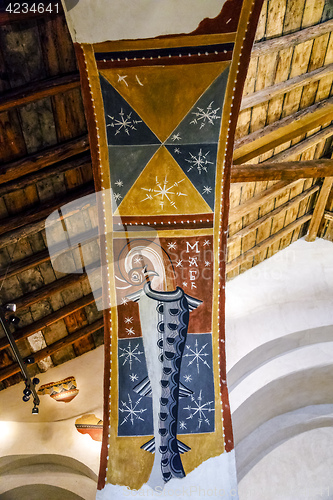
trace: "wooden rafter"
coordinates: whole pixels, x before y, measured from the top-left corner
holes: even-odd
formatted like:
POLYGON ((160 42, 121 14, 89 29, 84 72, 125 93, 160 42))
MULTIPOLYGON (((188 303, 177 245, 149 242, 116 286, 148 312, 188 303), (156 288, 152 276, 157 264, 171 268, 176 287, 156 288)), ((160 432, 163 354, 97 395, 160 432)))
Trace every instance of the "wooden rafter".
POLYGON ((305 238, 306 241, 311 242, 315 240, 318 234, 319 229, 325 213, 325 210, 329 195, 331 191, 333 183, 333 176, 325 178, 316 203, 309 227, 308 232, 305 238))
POLYGON ((0 185, 0 197, 19 189, 23 189, 32 184, 34 184, 40 181, 67 171, 79 168, 86 168, 91 167, 91 158, 89 153, 83 153, 81 154, 59 163, 56 163, 50 166, 23 176, 12 181, 0 185))
MULTIPOLYGON (((62 319, 91 304, 95 301, 96 298, 101 296, 101 290, 94 293, 96 294, 91 293, 71 303, 70 303, 54 312, 49 314, 38 320, 24 327, 17 330, 13 335, 15 341, 22 340, 38 332, 62 319)), ((10 346, 6 337, 0 339, 0 351, 10 346)))
MULTIPOLYGON (((93 333, 103 328, 104 324, 103 318, 97 320, 93 323, 86 326, 53 343, 37 352, 32 355, 34 359, 34 363, 37 363, 49 356, 51 356, 60 350, 93 333)), ((19 372, 20 368, 16 362, 3 369, 0 372, 0 382, 19 372)))
POLYGON ((71 286, 76 285, 82 282, 88 278, 86 273, 81 274, 69 274, 42 287, 26 294, 21 297, 11 300, 11 303, 14 302, 18 310, 28 307, 43 300, 47 299, 54 294, 62 291, 66 289, 71 286))
POLYGON ((4 92, 0 98, 0 113, 19 106, 25 105, 29 103, 67 91, 80 86, 80 82, 79 73, 75 72, 68 75, 60 76, 36 82, 4 92))
POLYGON ((22 214, 15 215, 1 221, 0 232, 0 236, 22 226, 44 219, 50 215, 54 211, 70 202, 93 193, 94 191, 94 185, 90 183, 87 185, 83 185, 78 189, 71 191, 65 196, 60 197, 57 199, 53 199, 49 202, 45 202, 40 206, 27 210, 22 214))
POLYGON ((0 283, 4 279, 6 279, 39 265, 50 260, 50 255, 48 249, 44 250, 13 263, 9 265, 8 270, 6 266, 6 268, 0 270, 0 283))
MULTIPOLYGON (((94 186, 90 183, 82 186, 78 189, 70 191, 67 195, 43 204, 43 206, 28 210, 23 214, 16 215, 5 219, 0 227, 0 249, 8 245, 8 244, 15 243, 21 239, 44 229, 45 223, 45 219, 54 211, 71 202, 94 193, 94 186)), ((64 217, 68 217, 73 214, 73 212, 64 214, 64 217)))
POLYGON ((241 238, 245 237, 253 231, 254 231, 267 221, 297 205, 304 200, 308 198, 317 192, 321 186, 315 185, 296 196, 265 215, 254 221, 243 228, 239 231, 228 238, 228 245, 232 244, 241 238))
POLYGON ((333 63, 327 65, 314 70, 308 73, 303 74, 282 82, 245 96, 243 97, 241 105, 241 110, 247 109, 265 102, 277 96, 291 91, 313 82, 320 80, 323 77, 333 73, 333 63))
POLYGON ((333 174, 333 159, 317 159, 319 160, 314 160, 295 162, 285 162, 281 163, 267 162, 256 164, 234 165, 231 172, 231 182, 253 182, 275 180, 294 180, 299 179, 325 177, 333 174))
POLYGON ((266 190, 262 192, 245 202, 235 207, 230 210, 229 219, 229 224, 233 223, 240 219, 244 216, 253 211, 259 209, 260 206, 272 200, 287 189, 292 187, 299 181, 295 181, 291 183, 288 181, 280 181, 275 184, 266 190))
POLYGON ((264 161, 263 163, 272 163, 283 162, 294 156, 302 154, 303 152, 325 140, 333 135, 333 124, 317 132, 296 144, 290 147, 285 150, 273 155, 272 157, 264 161))
POLYGON ((329 221, 333 221, 333 212, 325 211, 324 216, 325 219, 329 221))
POLYGON ((255 43, 252 52, 252 57, 257 57, 268 54, 275 51, 280 51, 310 40, 323 35, 329 33, 333 30, 333 18, 327 21, 301 30, 296 32, 268 40, 255 43))
POLYGON ((233 270, 243 263, 252 261, 254 257, 267 248, 308 221, 312 218, 312 213, 303 216, 293 222, 289 224, 279 231, 262 241, 256 245, 251 249, 243 253, 231 261, 227 263, 226 270, 227 273, 233 270))
POLYGON ((325 100, 297 112, 259 130, 250 134, 245 137, 235 141, 234 164, 238 165, 249 161, 267 152, 284 143, 310 131, 328 121, 332 120, 333 108, 333 97, 325 100))
POLYGON ((64 142, 29 155, 24 158, 0 166, 0 184, 12 181, 26 175, 44 168, 51 165, 67 159, 81 153, 86 152, 89 148, 89 143, 88 136, 84 134, 84 136, 64 142))

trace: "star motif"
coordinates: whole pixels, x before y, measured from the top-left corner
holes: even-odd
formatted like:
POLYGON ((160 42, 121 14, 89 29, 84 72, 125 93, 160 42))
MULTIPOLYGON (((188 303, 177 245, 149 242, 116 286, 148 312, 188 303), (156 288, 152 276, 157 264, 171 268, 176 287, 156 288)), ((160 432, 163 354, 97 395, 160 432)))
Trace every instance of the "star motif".
POLYGON ((205 240, 203 244, 203 246, 210 246, 210 240, 205 240))
POLYGON ((132 400, 129 394, 128 395, 128 400, 127 402, 123 401, 121 401, 121 405, 122 405, 119 409, 119 410, 123 415, 124 413, 124 418, 120 425, 122 425, 127 422, 130 421, 132 426, 134 425, 135 420, 139 420, 144 421, 144 418, 142 418, 142 414, 148 409, 144 408, 140 408, 139 410, 139 405, 142 399, 143 398, 139 398, 137 402, 135 404, 132 400))
POLYGON ((205 267, 209 267, 211 264, 211 262, 207 261, 205 261, 205 267))
POLYGON ((175 182, 168 187, 169 182, 166 176, 163 182, 160 182, 156 176, 156 181, 155 188, 150 188, 142 187, 141 189, 146 192, 146 197, 141 200, 142 202, 156 198, 160 198, 160 205, 163 210, 166 203, 173 207, 177 210, 176 202, 171 198, 175 197, 186 196, 188 195, 178 190, 178 185, 186 179, 184 178, 175 182), (173 188, 177 188, 174 191, 173 188))
POLYGON ((190 348, 192 347, 186 346, 187 349, 186 354, 183 355, 184 358, 190 358, 190 360, 187 366, 194 364, 192 363, 196 363, 197 371, 198 375, 200 372, 200 363, 201 363, 207 367, 210 368, 210 366, 206 360, 205 358, 209 356, 209 355, 205 350, 206 346, 208 345, 207 343, 200 347, 199 348, 198 342, 196 339, 195 343, 195 347, 194 349, 190 348))
POLYGON ((130 335, 135 335, 135 332, 132 327, 130 328, 125 328, 127 334, 130 335))
POLYGON ((130 300, 126 297, 123 297, 121 300, 121 305, 126 305, 129 301, 130 300))
POLYGON ((198 417, 198 428, 200 429, 202 424, 205 423, 209 426, 211 423, 208 414, 215 411, 213 404, 215 402, 211 401, 203 402, 202 390, 201 389, 199 395, 196 399, 194 396, 191 396, 191 403, 186 407, 184 409, 189 411, 190 413, 187 419, 191 421, 194 417, 198 417))
POLYGON ((203 194, 210 194, 212 192, 212 188, 209 186, 204 186, 203 190, 203 194))
POLYGON ((177 141, 181 140, 180 134, 178 132, 177 134, 173 134, 171 138, 171 139, 173 142, 177 140, 177 141))
POLYGON ((116 201, 118 201, 123 197, 119 194, 121 193, 114 193, 114 197, 116 201))
POLYGON ((133 347, 131 344, 131 341, 128 341, 128 346, 124 347, 119 347, 119 351, 121 351, 121 353, 119 356, 119 361, 121 357, 122 358, 124 359, 123 366, 128 362, 130 370, 132 369, 132 363, 136 362, 137 360, 140 364, 142 360, 138 357, 143 354, 144 354, 144 352, 139 350, 139 344, 133 347))
POLYGON ((120 133, 124 133, 129 136, 131 130, 137 130, 136 125, 143 122, 140 120, 136 120, 132 118, 132 112, 126 115, 122 108, 118 114, 119 118, 115 118, 115 116, 107 115, 111 122, 107 124, 107 128, 110 127, 116 129, 114 136, 120 133))
POLYGON ((136 382, 138 379, 138 375, 133 373, 131 374, 129 374, 129 379, 130 377, 131 382, 136 382))
POLYGON ((176 249, 176 242, 169 242, 167 246, 168 248, 168 250, 176 249))
POLYGON ((133 317, 125 317, 125 320, 124 320, 126 324, 129 324, 133 322, 133 317))
POLYGON ((178 260, 176 263, 176 267, 183 267, 182 263, 183 261, 182 260, 178 260))
POLYGON ((202 171, 208 172, 207 171, 207 165, 212 164, 214 163, 212 162, 207 159, 207 155, 209 154, 209 151, 205 152, 207 153, 202 153, 202 149, 200 149, 199 153, 196 155, 194 155, 190 152, 189 151, 190 158, 184 160, 190 164, 190 168, 186 171, 190 172, 195 167, 200 175, 202 171))
POLYGON ((175 148, 174 151, 174 153, 179 154, 181 153, 179 152, 181 152, 179 148, 175 148))
POLYGON ((122 187, 123 185, 123 180, 122 182, 119 178, 119 180, 115 182, 115 185, 118 187, 122 187))
POLYGON ((124 82, 128 88, 128 84, 126 80, 127 76, 127 75, 122 76, 118 74, 117 73, 118 78, 118 82, 124 82))
POLYGON ((184 281, 182 284, 185 288, 186 287, 188 286, 188 283, 184 281))
POLYGON ((186 427, 186 423, 184 421, 181 421, 180 420, 179 425, 180 430, 184 430, 188 427, 186 427))

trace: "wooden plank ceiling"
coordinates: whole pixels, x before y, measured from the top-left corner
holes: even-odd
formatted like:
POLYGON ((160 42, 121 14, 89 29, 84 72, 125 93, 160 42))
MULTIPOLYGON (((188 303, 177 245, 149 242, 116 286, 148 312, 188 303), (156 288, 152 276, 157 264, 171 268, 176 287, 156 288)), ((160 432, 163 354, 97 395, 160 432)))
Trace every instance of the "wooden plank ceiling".
MULTIPOLYGON (((34 354, 35 362, 29 368, 32 375, 78 356, 103 343, 102 313, 97 310, 86 274, 63 274, 53 268, 46 248, 45 219, 53 211, 69 202, 94 191, 88 140, 75 55, 63 14, 10 19, 0 12, 0 303, 17 302, 20 323, 14 334, 23 357, 34 354)), ((307 239, 312 242, 317 236, 333 241, 333 162, 332 158, 333 110, 332 84, 333 80, 333 7, 330 0, 265 0, 262 11, 248 74, 237 128, 232 179, 227 273, 230 280, 308 233, 307 239)), ((22 379, 4 335, 0 331, 0 390, 22 379)), ((78 235, 97 225, 94 214, 87 206, 85 212, 77 216, 74 230, 78 235)))

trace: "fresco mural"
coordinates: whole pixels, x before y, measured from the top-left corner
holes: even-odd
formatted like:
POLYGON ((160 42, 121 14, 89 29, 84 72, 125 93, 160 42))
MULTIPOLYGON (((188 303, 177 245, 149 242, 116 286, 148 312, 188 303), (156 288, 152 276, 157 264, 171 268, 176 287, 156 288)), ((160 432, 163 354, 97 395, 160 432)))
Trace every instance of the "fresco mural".
MULTIPOLYGON (((104 425, 98 499, 121 498, 130 490, 145 494, 163 492, 171 497, 175 487, 192 488, 192 498, 200 498, 200 489, 214 488, 220 498, 236 498, 237 493, 232 430, 226 378, 224 328, 225 267, 230 175, 234 133, 252 44, 262 0, 227 0, 219 2, 221 11, 216 18, 203 18, 196 30, 188 33, 177 31, 153 38, 135 37, 135 28, 131 39, 114 38, 111 25, 108 41, 84 39, 84 33, 72 27, 80 69, 91 147, 96 188, 102 194, 99 208, 101 243, 104 257, 103 294, 109 298, 105 312, 105 392, 104 425)), ((74 7, 68 17, 70 27, 76 20, 74 7)))
POLYGON ((95 441, 102 441, 102 437, 103 421, 94 414, 87 414, 82 416, 75 421, 75 427, 79 433, 84 435, 87 434, 95 441))
POLYGON ((78 395, 79 391, 77 385, 76 380, 74 376, 70 376, 65 379, 55 382, 51 382, 47 384, 40 386, 37 392, 38 395, 49 395, 53 399, 58 402, 63 402, 67 403, 71 401, 78 395))

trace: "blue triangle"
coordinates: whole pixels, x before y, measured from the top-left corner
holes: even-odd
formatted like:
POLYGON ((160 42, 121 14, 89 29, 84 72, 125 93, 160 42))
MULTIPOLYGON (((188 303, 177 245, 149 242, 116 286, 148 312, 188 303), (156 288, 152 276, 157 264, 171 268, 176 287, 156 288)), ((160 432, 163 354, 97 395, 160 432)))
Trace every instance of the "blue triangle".
POLYGON ((166 146, 169 151, 197 190, 208 204, 212 210, 214 210, 215 190, 216 162, 218 144, 205 144, 195 145, 178 145, 166 146))
POLYGON ((128 103, 103 76, 100 76, 100 82, 104 106, 108 145, 117 145, 115 146, 126 145, 155 144, 160 144, 160 141, 128 103))
POLYGON ((148 163, 160 146, 161 145, 144 145, 142 146, 109 146, 109 160, 111 176, 111 187, 113 191, 113 199, 112 204, 113 211, 115 211, 148 163))
POLYGON ((166 145, 185 144, 207 144, 218 143, 223 105, 228 78, 229 67, 220 74, 205 92, 198 100, 182 121, 165 142, 166 145))

